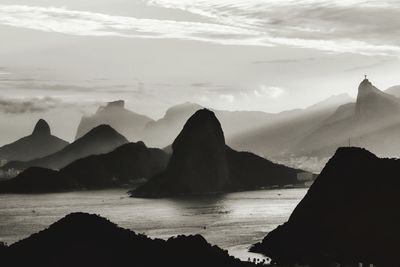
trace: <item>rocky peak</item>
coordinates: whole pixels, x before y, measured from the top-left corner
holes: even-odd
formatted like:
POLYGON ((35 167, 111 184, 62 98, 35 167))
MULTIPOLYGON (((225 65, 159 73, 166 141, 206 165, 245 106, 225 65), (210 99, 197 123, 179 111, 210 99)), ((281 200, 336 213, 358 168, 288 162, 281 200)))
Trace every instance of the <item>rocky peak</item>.
POLYGON ((173 143, 173 150, 188 145, 198 144, 211 139, 215 139, 214 141, 221 145, 225 145, 224 134, 220 123, 213 112, 207 109, 201 109, 194 113, 189 119, 184 126, 183 129, 173 143))
POLYGON ((386 117, 394 114, 392 113, 400 111, 400 104, 395 97, 385 93, 377 88, 366 78, 360 83, 358 88, 358 92, 355 111, 357 117, 366 119, 369 118, 375 118, 383 115, 386 117))
POLYGON ((40 119, 36 124, 32 133, 32 135, 36 135, 34 136, 41 135, 51 135, 51 132, 49 124, 44 120, 42 119, 40 119))
POLYGON ((191 116, 172 145, 173 153, 165 173, 168 177, 169 185, 172 185, 171 191, 178 193, 194 193, 215 192, 223 190, 228 185, 229 175, 224 135, 220 123, 212 111, 205 109, 201 109, 191 116))

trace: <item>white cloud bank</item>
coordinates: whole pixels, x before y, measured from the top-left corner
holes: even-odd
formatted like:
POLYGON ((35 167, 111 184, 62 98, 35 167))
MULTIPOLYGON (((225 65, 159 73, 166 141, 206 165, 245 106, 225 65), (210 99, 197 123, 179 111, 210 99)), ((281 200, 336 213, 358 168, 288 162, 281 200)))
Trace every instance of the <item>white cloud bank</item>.
POLYGON ((130 38, 166 38, 201 41, 227 45, 285 46, 315 49, 335 53, 354 53, 368 55, 398 56, 400 52, 400 37, 399 33, 400 23, 400 2, 392 0, 381 1, 361 0, 252 0, 149 0, 142 3, 149 6, 167 10, 174 9, 201 16, 206 22, 199 22, 176 20, 138 18, 123 16, 118 16, 92 12, 71 10, 64 8, 11 5, 0 5, 0 24, 43 31, 86 36, 114 36, 130 38))
POLYGON ((281 96, 284 92, 284 89, 283 89, 279 87, 268 87, 263 85, 258 89, 254 90, 254 95, 259 98, 266 97, 273 98, 277 98, 281 96))

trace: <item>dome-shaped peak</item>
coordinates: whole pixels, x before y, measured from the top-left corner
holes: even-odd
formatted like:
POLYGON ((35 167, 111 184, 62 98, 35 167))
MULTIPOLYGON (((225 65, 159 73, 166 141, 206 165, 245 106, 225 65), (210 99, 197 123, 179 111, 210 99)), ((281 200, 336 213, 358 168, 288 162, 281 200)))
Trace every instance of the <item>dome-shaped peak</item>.
POLYGON ((50 127, 48 123, 45 120, 41 119, 36 123, 36 124, 32 133, 32 135, 50 135, 51 133, 50 127))
POLYGON ((184 148, 190 144, 198 144, 212 140, 224 147, 225 143, 224 134, 220 123, 213 112, 204 108, 197 111, 188 119, 180 133, 174 141, 172 145, 174 152, 178 146, 184 148))

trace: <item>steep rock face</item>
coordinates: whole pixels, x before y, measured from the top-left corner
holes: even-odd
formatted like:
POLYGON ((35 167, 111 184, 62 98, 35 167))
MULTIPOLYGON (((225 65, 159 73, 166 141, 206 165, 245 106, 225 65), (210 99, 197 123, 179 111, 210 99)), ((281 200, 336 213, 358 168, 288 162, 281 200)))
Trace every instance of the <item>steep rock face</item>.
POLYGON ((59 169, 76 160, 90 155, 107 153, 113 150, 123 144, 128 143, 128 140, 108 125, 101 125, 96 127, 86 134, 86 135, 65 147, 63 149, 45 157, 39 158, 29 161, 21 162, 23 161, 13 161, 3 166, 3 170, 13 169, 22 170, 32 166, 49 168, 52 169, 59 169))
POLYGON ((213 192, 220 191, 227 186, 229 179, 229 173, 225 150, 225 142, 223 132, 219 122, 212 111, 204 109, 198 111, 189 119, 172 145, 173 153, 166 170, 158 177, 155 177, 156 181, 150 181, 150 186, 143 187, 143 192, 150 193, 150 195, 159 195, 202 193, 213 192), (153 192, 147 192, 148 189, 153 192))
POLYGON ((46 121, 41 118, 36 124, 33 131, 31 135, 22 138, 10 144, 5 145, 0 148, 0 159, 4 159, 10 161, 15 160, 19 160, 23 161, 30 160, 48 155, 56 152, 62 149, 69 144, 65 141, 55 136, 51 135, 50 127, 46 121))
POLYGON ((165 171, 157 175, 145 184, 132 192, 133 196, 142 197, 152 197, 175 196, 181 194, 199 194, 229 191, 253 189, 258 187, 275 185, 280 186, 297 183, 297 174, 304 171, 289 168, 281 165, 275 164, 265 159, 248 152, 238 152, 226 146, 223 132, 220 124, 213 112, 206 109, 198 111, 189 119, 172 145, 172 156, 165 171))
POLYGON ((40 119, 35 126, 33 131, 32 134, 32 135, 36 136, 40 135, 42 136, 46 136, 51 135, 51 132, 49 124, 44 120, 42 119, 40 119))
POLYGON ((256 244, 251 250, 270 256, 277 262, 286 263, 302 262, 306 263, 337 262, 359 262, 381 264, 385 266, 393 266, 397 265, 398 244, 400 240, 400 215, 398 211, 400 181, 398 177, 400 170, 400 161, 393 159, 381 159, 364 149, 352 147, 339 148, 335 154, 329 161, 306 195, 293 212, 288 222, 268 234, 261 243, 256 244))
POLYGON ((123 100, 116 101, 107 103, 107 105, 100 107, 94 115, 90 116, 83 117, 78 127, 76 136, 75 141, 87 133, 92 129, 100 125, 105 124, 109 125, 119 132, 125 136, 130 140, 139 140, 142 134, 142 132, 146 124, 153 121, 152 119, 148 117, 131 111, 125 108, 125 104, 123 100))
POLYGON ((382 116, 392 116, 395 114, 397 115, 400 111, 400 103, 397 98, 391 95, 385 93, 376 88, 368 79, 364 79, 359 85, 357 99, 355 109, 355 117, 366 120, 376 119, 382 116))

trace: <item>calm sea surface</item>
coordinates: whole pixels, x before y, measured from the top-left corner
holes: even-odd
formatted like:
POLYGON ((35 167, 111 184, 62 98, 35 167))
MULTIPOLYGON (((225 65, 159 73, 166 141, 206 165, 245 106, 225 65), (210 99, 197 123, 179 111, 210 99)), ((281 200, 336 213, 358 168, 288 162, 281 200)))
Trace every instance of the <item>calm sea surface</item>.
POLYGON ((152 237, 166 238, 180 234, 202 234, 211 244, 215 244, 229 251, 232 255, 244 259, 258 256, 247 252, 250 245, 261 240, 270 231, 287 220, 294 208, 305 194, 307 189, 284 189, 280 190, 267 190, 240 192, 217 196, 209 196, 172 199, 137 199, 128 197, 125 190, 111 190, 32 195, 0 195, 0 240, 10 244, 45 228, 49 225, 71 212, 81 211, 98 214, 109 219, 122 227, 131 229, 139 233, 144 233, 152 237))

